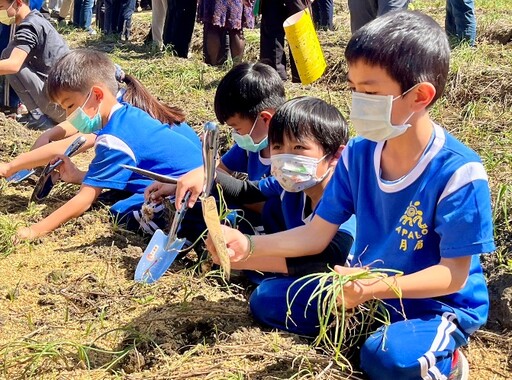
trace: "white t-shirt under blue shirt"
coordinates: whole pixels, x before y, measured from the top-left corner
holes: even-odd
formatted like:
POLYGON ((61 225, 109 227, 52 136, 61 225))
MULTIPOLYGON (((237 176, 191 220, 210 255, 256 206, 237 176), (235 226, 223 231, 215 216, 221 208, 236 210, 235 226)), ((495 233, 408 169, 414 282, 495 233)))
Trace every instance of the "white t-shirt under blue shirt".
MULTIPOLYGON (((461 326, 468 334, 479 328, 487 318, 489 301, 486 284, 479 261, 479 254, 495 251, 489 187, 486 172, 477 154, 461 143, 439 126, 434 125, 434 141, 412 171, 398 181, 386 182, 380 178, 381 155, 384 143, 377 143, 361 138, 352 139, 343 151, 341 159, 317 209, 317 214, 328 222, 338 225, 346 221, 352 214, 356 214, 357 234, 353 263, 375 267, 399 270, 408 275, 439 263, 442 257, 451 258, 473 255, 468 282, 459 292, 435 299, 453 308, 461 326)), ((385 300, 392 306, 400 309, 399 300, 385 300)))

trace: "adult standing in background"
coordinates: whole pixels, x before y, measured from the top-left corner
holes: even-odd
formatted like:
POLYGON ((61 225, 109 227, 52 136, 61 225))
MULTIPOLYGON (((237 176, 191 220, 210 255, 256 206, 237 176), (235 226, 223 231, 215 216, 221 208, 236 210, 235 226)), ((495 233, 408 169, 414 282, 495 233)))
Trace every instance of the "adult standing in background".
POLYGON ((475 11, 474 0, 447 0, 446 5, 445 29, 452 46, 456 45, 462 42, 466 42, 471 46, 475 45, 477 25, 475 11))
POLYGON ((200 0, 198 8, 198 19, 203 25, 203 50, 205 63, 212 65, 222 65, 227 59, 226 52, 227 48, 226 37, 229 39, 229 48, 233 62, 241 62, 245 47, 245 39, 243 33, 244 28, 254 28, 254 19, 251 6, 246 6, 242 0, 200 0))
POLYGON ((348 5, 350 14, 351 32, 353 33, 366 24, 379 16, 396 9, 407 9, 410 0, 348 0, 348 5))
MULTIPOLYGON (((261 0, 260 9, 261 14, 260 37, 260 61, 276 69, 282 80, 287 80, 288 76, 286 70, 287 60, 284 48, 285 34, 283 26, 284 21, 292 15, 307 8, 310 4, 310 0, 261 0)), ((300 78, 290 51, 289 56, 289 60, 292 76, 292 82, 299 83, 300 78)))

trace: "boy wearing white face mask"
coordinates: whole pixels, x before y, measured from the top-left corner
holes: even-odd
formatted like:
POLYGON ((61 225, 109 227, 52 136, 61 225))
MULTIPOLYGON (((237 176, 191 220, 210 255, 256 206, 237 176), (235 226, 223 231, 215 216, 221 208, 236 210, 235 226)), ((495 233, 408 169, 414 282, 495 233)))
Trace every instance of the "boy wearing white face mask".
POLYGON ((11 162, 8 175, 18 170, 35 167, 46 163, 56 156, 65 162, 58 169, 62 180, 71 183, 81 184, 79 192, 69 201, 44 219, 30 226, 18 230, 18 237, 22 239, 34 239, 54 230, 63 223, 82 214, 89 209, 104 189, 117 190, 119 194, 123 194, 110 209, 115 221, 127 224, 128 228, 137 229, 139 224, 134 221, 133 211, 139 211, 144 201, 144 189, 152 182, 148 179, 120 166, 121 164, 133 166, 163 174, 178 177, 202 165, 201 149, 198 144, 130 104, 118 102, 116 96, 118 88, 114 65, 105 53, 87 49, 78 49, 72 51, 57 62, 50 72, 47 85, 53 101, 61 105, 68 114, 68 122, 88 139, 81 150, 85 150, 95 146, 95 155, 86 172, 81 171, 66 157, 61 155, 76 136, 47 144, 39 148, 21 155, 11 162))
MULTIPOLYGON (((300 97, 288 101, 277 110, 270 123, 269 130, 269 143, 271 151, 271 177, 252 182, 229 179, 229 176, 218 174, 217 181, 223 187, 225 196, 240 199, 245 203, 255 202, 274 197, 279 197, 283 220, 281 225, 264 219, 265 231, 269 233, 291 229, 309 223, 338 162, 340 148, 344 146, 348 139, 348 126, 340 112, 333 106, 319 99, 310 97, 300 97)), ((300 257, 288 257, 272 256, 272 250, 264 257, 249 257, 246 261, 233 263, 232 268, 266 272, 266 276, 249 275, 252 280, 263 280, 252 294, 250 301, 251 312, 256 320, 266 325, 306 336, 315 336, 318 331, 318 321, 316 307, 311 305, 306 316, 303 314, 312 292, 304 290, 296 297, 289 316, 287 304, 287 292, 290 285, 300 277, 308 274, 326 271, 338 264, 344 266, 355 236, 355 218, 353 217, 340 226, 326 248, 313 254, 300 257), (294 323, 289 323, 289 318, 293 319, 294 323)), ((295 284, 297 290, 304 284, 295 284)), ((214 255, 214 261, 218 262, 218 257, 214 255)))
MULTIPOLYGON (((225 236, 233 263, 249 257, 262 258, 271 250, 274 256, 300 256, 321 250, 328 244, 338 227, 354 213, 358 224, 353 265, 400 270, 404 275, 390 277, 386 281, 358 280, 344 286, 344 299, 338 299, 347 310, 374 298, 384 300, 391 317, 391 324, 380 328, 361 343, 360 366, 370 379, 468 379, 468 362, 458 348, 466 344, 471 333, 485 323, 489 307, 487 287, 478 256, 495 250, 489 187, 485 170, 478 156, 430 119, 428 108, 441 96, 448 76, 450 48, 444 31, 433 19, 419 12, 398 11, 385 14, 355 32, 344 51, 348 66, 347 80, 354 93, 351 115, 355 129, 361 136, 349 142, 311 222, 302 227, 277 234, 247 238, 235 230, 225 228, 225 236)), ((339 273, 355 272, 361 269, 336 267, 339 273)), ((208 238, 207 245, 210 250, 215 249, 208 238)))
POLYGON ((42 130, 47 129, 64 120, 65 116, 64 110, 51 102, 44 88, 48 72, 58 59, 65 55, 69 50, 64 40, 51 24, 36 10, 30 10, 27 0, 0 0, 0 22, 7 25, 16 24, 16 30, 13 38, 8 45, 2 52, 0 63, 0 75, 6 75, 9 79, 10 84, 29 111, 29 116, 19 121, 27 124, 29 128, 42 130))

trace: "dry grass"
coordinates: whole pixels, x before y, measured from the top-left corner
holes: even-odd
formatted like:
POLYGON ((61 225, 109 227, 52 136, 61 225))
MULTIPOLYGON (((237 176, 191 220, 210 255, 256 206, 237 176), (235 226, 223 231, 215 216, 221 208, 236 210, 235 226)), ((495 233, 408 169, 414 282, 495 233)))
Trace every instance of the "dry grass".
MULTIPOLYGON (((215 276, 193 272, 180 262, 154 286, 142 286, 132 281, 135 265, 148 241, 109 222, 105 207, 93 210, 33 244, 19 246, 14 252, 8 244, 9 233, 15 225, 34 222, 61 205, 77 190, 75 186, 57 186, 44 204, 26 207, 34 182, 27 182, 14 186, 0 185, 0 248, 9 254, 0 259, 0 371, 2 378, 89 379, 344 379, 348 376, 321 350, 311 348, 310 341, 255 326, 248 312, 246 290, 236 280, 228 286, 215 276)), ((461 48, 455 50, 447 93, 432 111, 434 118, 480 154, 488 171, 495 204, 496 230, 499 253, 485 260, 492 287, 512 273, 512 149, 512 66, 512 43, 503 44, 497 36, 510 33, 510 7, 500 1, 481 1, 478 10, 480 31, 477 49, 461 48)), ((205 121, 214 119, 213 98, 216 85, 228 68, 211 68, 201 62, 201 27, 196 27, 190 60, 177 59, 169 53, 156 54, 141 43, 149 28, 149 13, 136 14, 134 41, 125 45, 110 38, 90 38, 83 32, 63 31, 72 46, 88 46, 106 50, 128 73, 133 74, 162 99, 185 109, 192 125, 199 129, 205 121)), ((349 95, 345 83, 346 67, 341 58, 348 38, 348 10, 339 0, 336 14, 337 31, 319 33, 329 66, 324 78, 308 88, 286 83, 288 97, 306 94, 328 100, 348 116, 349 95)), ((474 379, 511 379, 511 337, 492 310, 488 329, 477 333, 467 351, 474 379)), ((37 134, 5 119, 0 119, 0 158, 5 161, 27 149, 37 134)), ((418 1, 413 5, 433 15, 442 23, 444 1, 418 1)), ((258 31, 247 31, 247 60, 258 58, 258 31)), ((75 157, 85 168, 90 156, 75 157)))

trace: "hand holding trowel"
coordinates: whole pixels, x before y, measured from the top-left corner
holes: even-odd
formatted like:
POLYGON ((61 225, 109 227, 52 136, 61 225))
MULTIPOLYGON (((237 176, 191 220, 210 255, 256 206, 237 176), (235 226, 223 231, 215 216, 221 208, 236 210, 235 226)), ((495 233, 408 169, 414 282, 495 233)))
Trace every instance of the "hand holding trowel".
POLYGON ((216 159, 218 148, 218 143, 219 129, 215 123, 209 122, 204 126, 203 145, 203 162, 205 174, 205 178, 201 197, 203 217, 208 230, 220 260, 220 263, 225 275, 226 279, 229 279, 231 267, 226 245, 222 231, 216 204, 215 198, 210 194, 214 184, 216 165, 216 159))
MULTIPOLYGON (((32 194, 30 198, 29 202, 38 202, 45 198, 50 192, 53 187, 58 180, 59 174, 55 170, 64 162, 60 159, 53 163, 48 163, 44 169, 36 184, 32 194)), ((79 149, 86 141, 86 136, 80 136, 74 140, 66 150, 64 153, 65 156, 70 157, 76 153, 79 149)))

